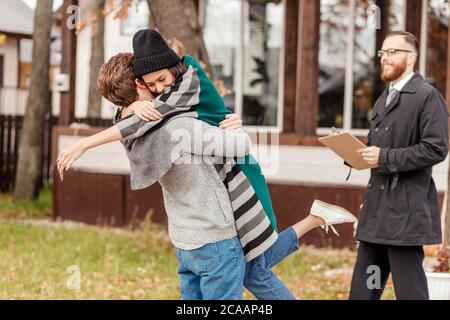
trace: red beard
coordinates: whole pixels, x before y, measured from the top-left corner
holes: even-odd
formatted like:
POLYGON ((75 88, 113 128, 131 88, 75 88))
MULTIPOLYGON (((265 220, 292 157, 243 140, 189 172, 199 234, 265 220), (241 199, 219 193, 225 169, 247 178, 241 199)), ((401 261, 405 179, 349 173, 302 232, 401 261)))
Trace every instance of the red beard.
POLYGON ((392 70, 388 72, 384 71, 384 66, 388 64, 382 64, 382 72, 381 79, 386 82, 391 82, 396 80, 400 78, 404 73, 407 67, 407 61, 405 58, 402 62, 396 65, 389 64, 392 68, 392 70))

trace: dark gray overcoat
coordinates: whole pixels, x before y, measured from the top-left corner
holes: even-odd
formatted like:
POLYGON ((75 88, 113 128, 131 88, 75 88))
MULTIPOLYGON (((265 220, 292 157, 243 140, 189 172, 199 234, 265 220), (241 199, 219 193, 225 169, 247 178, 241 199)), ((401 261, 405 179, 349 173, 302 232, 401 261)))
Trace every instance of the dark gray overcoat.
POLYGON ((440 93, 423 79, 417 72, 386 109, 387 89, 376 102, 371 121, 369 136, 369 145, 381 148, 378 168, 371 170, 371 176, 366 190, 357 228, 356 239, 372 243, 407 246, 417 246, 442 243, 441 225, 438 195, 432 175, 432 167, 446 159, 448 152, 448 114, 445 101, 440 93))

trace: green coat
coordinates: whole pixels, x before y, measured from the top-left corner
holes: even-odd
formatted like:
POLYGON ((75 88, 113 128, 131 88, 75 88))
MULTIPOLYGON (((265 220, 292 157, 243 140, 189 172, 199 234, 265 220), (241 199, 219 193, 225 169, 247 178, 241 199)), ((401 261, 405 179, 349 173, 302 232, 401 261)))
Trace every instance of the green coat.
MULTIPOLYGON (((211 125, 218 126, 220 122, 224 120, 225 115, 232 113, 226 106, 222 98, 213 84, 206 75, 204 71, 196 59, 190 56, 184 56, 182 59, 185 67, 191 66, 197 69, 197 74, 200 81, 200 101, 196 109, 200 120, 207 122, 211 125)), ((239 164, 240 168, 249 180, 257 195, 274 229, 277 230, 276 225, 276 218, 273 209, 267 183, 260 167, 256 160, 251 155, 247 155, 242 164, 239 164)))

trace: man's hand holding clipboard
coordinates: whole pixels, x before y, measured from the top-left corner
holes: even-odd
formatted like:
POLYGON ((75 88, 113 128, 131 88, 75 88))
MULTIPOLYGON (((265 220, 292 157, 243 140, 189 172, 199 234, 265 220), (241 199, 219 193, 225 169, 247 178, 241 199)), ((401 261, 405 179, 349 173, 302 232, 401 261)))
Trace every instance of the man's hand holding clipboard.
POLYGON ((343 159, 347 164, 356 169, 359 170, 369 169, 378 167, 379 152, 379 148, 375 147, 368 147, 349 132, 338 133, 333 127, 332 134, 326 137, 319 138, 319 141, 334 152, 343 159))

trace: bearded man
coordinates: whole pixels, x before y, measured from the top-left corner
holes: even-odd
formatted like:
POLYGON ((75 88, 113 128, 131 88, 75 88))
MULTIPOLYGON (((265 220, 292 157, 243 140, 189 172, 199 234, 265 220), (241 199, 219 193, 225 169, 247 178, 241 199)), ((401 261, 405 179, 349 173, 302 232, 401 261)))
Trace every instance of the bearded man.
POLYGON ((440 210, 438 195, 432 176, 432 167, 446 159, 448 152, 448 114, 446 105, 442 95, 414 70, 419 51, 419 43, 412 34, 405 32, 392 32, 386 38, 378 55, 381 59, 382 80, 390 84, 375 104, 371 120, 369 136, 369 147, 357 151, 360 156, 377 167, 371 170, 371 176, 365 194, 355 238, 359 243, 356 263, 354 268, 350 293, 350 299, 359 300, 376 300, 381 298, 388 277, 391 273, 397 299, 420 300, 429 300, 427 282, 423 265, 424 254, 423 245, 438 244, 442 242, 440 210))

